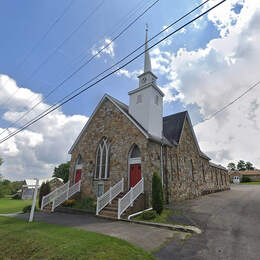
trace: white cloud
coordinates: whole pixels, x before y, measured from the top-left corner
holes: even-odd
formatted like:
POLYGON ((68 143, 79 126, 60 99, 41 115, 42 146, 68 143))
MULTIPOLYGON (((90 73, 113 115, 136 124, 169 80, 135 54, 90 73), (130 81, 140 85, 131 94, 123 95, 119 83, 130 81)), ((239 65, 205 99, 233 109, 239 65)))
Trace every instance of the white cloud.
POLYGON ((124 76, 130 79, 136 80, 138 79, 137 77, 142 74, 143 71, 139 70, 135 70, 131 72, 125 69, 121 69, 115 74, 118 76, 124 76))
POLYGON ((111 57, 113 58, 115 56, 114 47, 114 42, 113 42, 108 38, 106 38, 100 47, 95 46, 93 47, 91 53, 92 51, 92 55, 96 55, 99 51, 101 51, 97 56, 98 58, 101 57, 102 54, 105 53, 111 57))
MULTIPOLYGON (((151 52, 152 66, 155 74, 160 73, 161 79, 165 78, 168 82, 160 86, 165 95, 165 102, 171 102, 179 99, 185 106, 194 104, 194 109, 198 109, 202 118, 206 118, 210 115, 224 106, 237 97, 253 84, 259 80, 260 54, 260 2, 256 0, 248 0, 240 1, 230 0, 210 13, 207 18, 219 31, 219 36, 209 41, 206 47, 191 51, 181 47, 176 54, 168 50, 157 48, 151 52), (243 6, 240 13, 236 13, 234 8, 238 4, 243 6)), ((260 86, 231 107, 211 120, 196 126, 195 128, 202 150, 209 154, 214 160, 225 165, 228 161, 242 159, 252 161, 260 168, 260 154, 259 149, 260 131, 260 86)), ((211 6, 218 1, 209 1, 211 6)))
MULTIPOLYGON (((80 115, 67 116, 60 110, 56 110, 27 129, 11 138, 0 145, 0 157, 3 157, 4 163, 0 168, 1 172, 5 177, 13 180, 18 179, 39 177, 42 178, 51 176, 54 167, 63 162, 69 159, 68 150, 75 140, 81 129, 88 119, 87 117, 80 115)), ((41 97, 41 95, 34 93, 29 89, 19 88, 14 80, 5 75, 0 75, 0 106, 8 111, 4 113, 3 117, 9 124, 16 121, 20 117, 31 107, 31 101, 36 97, 41 97), (8 103, 6 98, 16 91, 17 91, 15 96, 8 103)), ((39 106, 31 113, 18 123, 18 127, 50 106, 44 103, 39 106)), ((0 136, 2 138, 9 134, 6 132, 0 136)), ((8 132, 12 132, 17 129, 12 127, 8 132)), ((0 134, 4 129, 0 128, 0 134)))
MULTIPOLYGON (((236 14, 233 9, 237 1, 227 1, 226 4, 218 8, 208 16, 208 19, 213 22, 220 32, 220 38, 214 39, 207 44, 206 48, 195 51, 188 51, 185 49, 180 49, 174 57, 173 61, 170 66, 175 75, 168 74, 168 79, 172 81, 170 84, 185 96, 182 100, 185 105, 192 104, 197 105, 203 118, 207 118, 211 114, 224 106, 242 93, 254 83, 259 80, 259 76, 258 69, 260 65, 260 49, 259 45, 260 37, 260 5, 259 1, 243 1, 243 8, 239 14, 236 14)), ((258 141, 260 138, 260 106, 259 90, 256 89, 243 98, 237 103, 211 120, 196 126, 195 130, 201 145, 202 150, 208 153, 217 161, 224 164, 231 160, 236 160, 243 159, 253 161, 256 165, 260 166, 260 159, 258 141)))

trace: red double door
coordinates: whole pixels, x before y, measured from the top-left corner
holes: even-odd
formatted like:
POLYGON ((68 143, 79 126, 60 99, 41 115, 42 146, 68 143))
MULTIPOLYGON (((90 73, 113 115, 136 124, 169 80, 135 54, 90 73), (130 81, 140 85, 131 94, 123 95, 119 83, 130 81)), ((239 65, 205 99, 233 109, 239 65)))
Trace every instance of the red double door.
POLYGON ((141 164, 131 164, 130 167, 130 188, 136 185, 141 179, 141 164))
POLYGON ((75 183, 79 182, 81 179, 81 169, 77 169, 79 170, 76 170, 75 181, 75 183))

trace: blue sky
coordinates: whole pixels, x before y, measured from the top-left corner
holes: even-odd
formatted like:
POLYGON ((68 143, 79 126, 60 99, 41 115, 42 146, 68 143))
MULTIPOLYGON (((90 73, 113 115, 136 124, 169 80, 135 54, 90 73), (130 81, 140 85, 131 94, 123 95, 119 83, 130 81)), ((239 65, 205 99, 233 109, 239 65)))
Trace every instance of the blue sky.
MULTIPOLYGON (((3 129, 26 111, 37 93, 41 94, 42 98, 85 61, 92 57, 93 53, 114 37, 128 24, 154 1, 142 0, 125 1, 113 0, 86 1, 80 0, 49 1, 6 1, 1 4, 0 27, 2 37, 0 43, 0 75, 9 76, 9 81, 5 84, 1 81, 0 104, 0 125, 3 129), (35 73, 34 72, 38 67, 88 16, 89 18, 71 38, 35 73), (29 52, 39 41, 54 22, 63 12, 66 6, 70 6, 64 15, 32 53, 29 52), (7 102, 12 89, 21 88, 12 99, 7 102), (22 67, 18 65, 27 57, 22 67), (96 12, 89 16, 97 8, 96 12), (130 11, 132 16, 128 17, 130 11)), ((194 124, 206 118, 241 93, 256 78, 248 77, 235 83, 236 76, 247 72, 242 69, 251 67, 246 63, 255 64, 259 49, 254 44, 258 39, 258 31, 252 25, 252 36, 248 30, 248 26, 254 19, 258 21, 258 4, 244 0, 236 1, 230 0, 211 14, 191 25, 151 51, 153 71, 158 77, 158 85, 165 91, 164 116, 188 109, 194 124), (240 56, 241 49, 254 48, 255 57, 240 56), (256 8, 251 7, 255 4, 256 8)), ((143 67, 143 56, 118 73, 100 83, 64 106, 52 118, 44 119, 19 136, 0 146, 0 154, 4 159, 3 174, 10 178, 32 177, 37 168, 40 176, 45 177, 50 175, 54 166, 68 159, 67 152, 73 141, 101 98, 106 93, 128 104, 128 92, 139 86, 136 77, 143 67), (50 120, 53 124, 53 135, 45 134, 51 130, 46 127, 50 120), (21 145, 31 141, 28 150, 21 145), (16 158, 19 162, 16 166, 12 165, 16 158), (51 151, 57 149, 55 155, 51 151), (65 126, 67 130, 62 133, 65 126), (12 175, 14 171, 19 173, 12 175)), ((190 0, 178 1, 161 0, 118 39, 111 45, 109 50, 93 60, 45 101, 43 107, 46 108, 126 55, 144 42, 145 32, 145 24, 149 23, 149 37, 153 36, 164 27, 195 7, 202 2, 190 0)), ((232 147, 237 147, 241 135, 249 129, 239 126, 241 132, 227 132, 230 127, 227 123, 233 120, 238 110, 234 108, 234 112, 230 111, 206 124, 200 125, 195 129, 202 147, 216 162, 225 164, 229 161, 241 159, 251 160, 247 156, 248 146, 243 153, 234 152, 228 144, 228 140, 236 140, 232 147), (209 136, 208 132, 213 133, 219 137, 209 136)), ((257 105, 253 106, 242 112, 249 117, 249 125, 258 117, 257 105)), ((175 25, 175 29, 203 11, 200 9, 188 18, 175 25)), ((257 156, 250 161, 260 164, 260 160, 257 156)), ((247 103, 258 104, 258 100, 251 99, 247 103)), ((213 0, 209 2, 208 7, 218 2, 213 0)), ((258 126, 251 126, 250 131, 254 132, 258 126)), ((42 110, 37 110, 35 115, 42 110)))
MULTIPOLYGON (((0 17, 1 30, 6 35, 1 42, 0 57, 1 55, 0 68, 1 73, 9 75, 16 80, 17 84, 43 94, 47 93, 82 63, 71 64, 81 53, 106 38, 112 38, 109 32, 113 31, 116 25, 131 10, 145 3, 145 8, 154 1, 74 1, 64 17, 60 20, 47 37, 29 57, 22 68, 16 69, 18 65, 41 38, 43 34, 68 5, 70 1, 47 1, 37 2, 28 0, 25 4, 19 1, 11 2, 5 2, 3 8, 6 12, 0 17), (29 77, 37 66, 50 55, 61 42, 101 3, 102 4, 96 13, 66 42, 33 77, 29 77), (10 14, 16 18, 10 20, 10 14)), ((109 66, 144 42, 144 33, 145 23, 149 23, 149 35, 153 35, 159 31, 165 26, 184 14, 199 3, 196 1, 184 1, 180 2, 160 1, 115 42, 115 57, 104 56, 100 59, 94 60, 50 97, 47 102, 51 104, 79 85, 109 66)), ((127 91, 138 87, 136 82, 114 76, 62 108, 66 114, 73 114, 77 113, 89 116, 100 98, 107 93, 127 103, 128 99, 127 91), (86 107, 82 111, 82 106, 86 107)), ((177 51, 181 47, 185 47, 189 50, 193 50, 205 45, 212 37, 216 37, 218 33, 211 23, 206 23, 203 29, 199 32, 190 26, 189 34, 174 37, 172 46, 166 46, 173 51, 177 51)), ((166 107, 164 113, 167 115, 183 109, 182 104, 178 104, 173 107, 166 107)), ((142 70, 143 60, 141 57, 128 68, 142 70)), ((143 8, 137 8, 136 15, 142 12, 143 8)), ((91 50, 88 50, 86 57, 91 57, 91 50)), ((164 80, 159 78, 159 85, 164 80)))

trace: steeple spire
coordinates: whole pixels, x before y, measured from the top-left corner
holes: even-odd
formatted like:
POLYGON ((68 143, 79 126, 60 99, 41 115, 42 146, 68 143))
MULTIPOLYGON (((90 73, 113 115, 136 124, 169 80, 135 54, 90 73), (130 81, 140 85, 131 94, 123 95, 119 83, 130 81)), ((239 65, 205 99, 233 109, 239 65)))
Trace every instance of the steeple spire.
POLYGON ((145 45, 145 53, 144 68, 144 73, 146 72, 150 72, 152 71, 150 57, 148 47, 148 24, 146 24, 146 30, 145 45))

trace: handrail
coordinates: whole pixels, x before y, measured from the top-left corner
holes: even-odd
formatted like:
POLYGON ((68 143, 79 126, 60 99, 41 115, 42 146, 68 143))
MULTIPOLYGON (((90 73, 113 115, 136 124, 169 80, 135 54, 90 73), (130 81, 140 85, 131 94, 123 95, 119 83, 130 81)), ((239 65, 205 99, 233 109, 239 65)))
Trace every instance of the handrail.
POLYGON ((120 219, 120 217, 125 210, 130 206, 133 206, 133 202, 138 198, 140 194, 144 192, 144 182, 143 177, 133 188, 132 186, 128 193, 125 194, 122 198, 118 200, 118 219, 120 219))
POLYGON ((124 191, 124 179, 123 177, 120 181, 113 186, 109 188, 109 190, 99 197, 97 199, 96 211, 96 215, 98 215, 101 210, 107 205, 110 203, 111 205, 112 200, 122 192, 124 191))
MULTIPOLYGON (((46 195, 42 197, 41 210, 48 204, 53 201, 53 199, 59 195, 59 193, 58 193, 61 189, 66 188, 66 191, 69 187, 70 181, 68 181, 68 182, 61 186, 57 188, 51 192, 46 195), (50 199, 46 201, 46 199, 49 199, 47 198, 52 198, 50 199), (53 197, 53 198, 50 197, 54 196, 53 197)), ((61 193, 63 193, 62 191, 61 193)))
POLYGON ((81 181, 81 180, 79 181, 70 187, 68 187, 68 189, 59 194, 53 199, 52 208, 52 213, 56 207, 57 207, 70 197, 72 196, 79 191, 80 191, 81 181))

